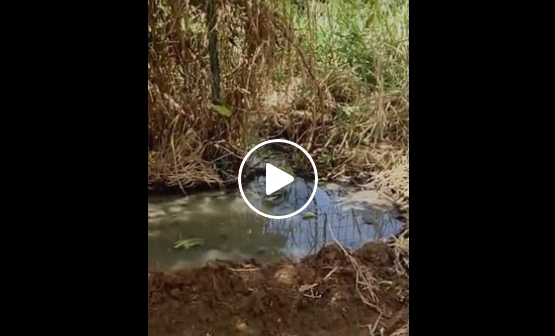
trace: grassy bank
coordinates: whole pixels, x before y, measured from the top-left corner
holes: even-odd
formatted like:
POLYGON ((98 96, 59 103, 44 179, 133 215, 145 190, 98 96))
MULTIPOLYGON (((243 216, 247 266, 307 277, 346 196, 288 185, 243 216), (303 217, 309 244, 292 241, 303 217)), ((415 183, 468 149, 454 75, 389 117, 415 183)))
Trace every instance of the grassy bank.
POLYGON ((331 180, 349 180, 361 184, 370 184, 401 203, 408 202, 408 1, 355 1, 328 0, 324 3, 307 1, 304 8, 287 1, 257 0, 214 1, 218 16, 216 25, 221 94, 218 102, 212 95, 211 74, 205 11, 202 5, 194 6, 183 0, 149 0, 148 114, 149 162, 148 168, 149 186, 160 185, 186 188, 233 183, 245 152, 262 139, 284 138, 298 143, 310 152, 317 164, 320 177, 331 180))

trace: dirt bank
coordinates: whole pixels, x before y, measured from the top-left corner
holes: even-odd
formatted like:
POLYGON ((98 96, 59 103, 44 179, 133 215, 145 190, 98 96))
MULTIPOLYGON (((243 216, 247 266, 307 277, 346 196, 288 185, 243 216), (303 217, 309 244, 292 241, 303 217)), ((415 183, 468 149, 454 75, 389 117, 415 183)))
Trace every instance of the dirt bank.
POLYGON ((408 276, 401 276, 394 250, 386 245, 373 243, 366 245, 348 257, 339 246, 328 246, 317 254, 306 258, 298 263, 284 261, 262 266, 253 261, 237 264, 216 261, 203 268, 170 273, 149 273, 148 290, 148 336, 229 335, 268 335, 291 336, 315 335, 324 336, 363 335, 380 335, 381 328, 384 335, 403 335, 408 322, 408 276))

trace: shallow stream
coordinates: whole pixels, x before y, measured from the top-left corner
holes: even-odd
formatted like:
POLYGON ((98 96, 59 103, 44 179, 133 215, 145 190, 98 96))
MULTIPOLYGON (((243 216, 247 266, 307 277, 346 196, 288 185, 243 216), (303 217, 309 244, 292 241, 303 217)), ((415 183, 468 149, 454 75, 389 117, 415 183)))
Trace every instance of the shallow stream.
MULTIPOLYGON (((282 257, 297 259, 319 251, 324 245, 337 241, 345 247, 356 248, 366 243, 388 237, 399 231, 403 224, 393 217, 394 210, 392 204, 372 191, 351 191, 335 184, 319 185, 313 202, 300 214, 287 219, 276 220, 263 217, 252 211, 241 197, 239 190, 200 193, 176 197, 148 197, 148 270, 180 269, 203 266, 207 261, 216 259, 237 261, 252 258, 262 262, 269 262, 282 257)), ((264 212, 280 215, 289 213, 305 203, 312 190, 312 184, 300 178, 286 188, 288 192, 278 199, 263 199, 259 196, 264 190, 264 177, 259 177, 244 187, 246 196, 253 205, 264 208, 264 212)))

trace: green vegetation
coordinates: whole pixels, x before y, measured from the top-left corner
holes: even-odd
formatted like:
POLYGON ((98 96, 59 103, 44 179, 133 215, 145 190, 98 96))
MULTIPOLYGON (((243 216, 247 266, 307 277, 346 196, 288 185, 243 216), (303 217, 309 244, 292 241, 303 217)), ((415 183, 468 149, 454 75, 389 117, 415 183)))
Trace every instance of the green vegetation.
POLYGON ((200 238, 191 238, 187 239, 182 239, 174 243, 174 249, 183 249, 187 250, 202 245, 204 241, 204 239, 200 238))
MULTIPOLYGON (((408 203, 408 0, 352 0, 304 1, 304 10, 293 1, 271 0, 245 0, 215 1, 217 16, 215 28, 219 66, 219 98, 213 95, 209 41, 203 1, 197 1, 195 6, 184 0, 149 0, 148 111, 149 162, 148 169, 149 188, 163 186, 187 188, 206 185, 222 185, 234 182, 241 160, 252 145, 263 139, 281 138, 293 141, 304 147, 314 157, 321 179, 336 180, 350 179, 382 191, 400 203, 408 203)), ((300 157, 294 171, 311 170, 300 157)))

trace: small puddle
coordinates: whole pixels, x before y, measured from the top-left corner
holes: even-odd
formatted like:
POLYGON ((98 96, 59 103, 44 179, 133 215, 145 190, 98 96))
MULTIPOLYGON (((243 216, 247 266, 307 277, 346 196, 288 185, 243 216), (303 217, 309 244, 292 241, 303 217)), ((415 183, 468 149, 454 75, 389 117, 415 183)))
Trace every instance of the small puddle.
MULTIPOLYGON (((377 193, 370 191, 348 192, 346 188, 333 184, 318 187, 314 200, 301 214, 287 219, 277 220, 265 218, 254 213, 242 199, 238 190, 194 194, 178 197, 148 197, 148 270, 162 270, 200 267, 210 260, 240 260, 254 258, 261 262, 268 262, 284 257, 298 259, 318 251, 325 245, 337 241, 345 247, 356 248, 366 243, 388 237, 398 232, 404 224, 394 218, 391 203, 379 197, 377 193), (182 247, 174 248, 177 242, 182 242, 182 247)), ((299 179, 287 187, 288 192, 278 199, 259 199, 264 189, 264 177, 259 177, 244 187, 245 193, 250 202, 262 206, 267 214, 281 215, 289 213, 305 203, 312 190, 312 184, 299 179)))

